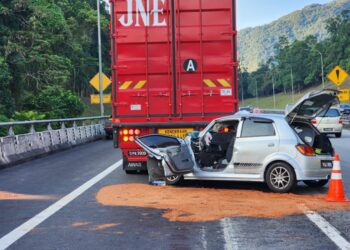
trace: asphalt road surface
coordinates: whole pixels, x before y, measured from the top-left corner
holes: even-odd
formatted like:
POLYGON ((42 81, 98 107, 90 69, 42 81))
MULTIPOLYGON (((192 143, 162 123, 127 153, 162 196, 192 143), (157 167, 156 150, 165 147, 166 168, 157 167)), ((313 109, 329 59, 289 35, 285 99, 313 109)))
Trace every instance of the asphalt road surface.
MULTIPOLYGON (((108 207, 100 205, 96 200, 95 195, 102 187, 113 184, 136 183, 147 183, 147 175, 125 175, 118 162, 121 158, 119 150, 113 149, 111 141, 99 141, 55 154, 0 171, 0 191, 12 193, 49 196, 50 199, 22 199, 0 200, 0 250, 8 244, 10 249, 203 249, 336 249, 349 247, 350 235, 350 212, 321 213, 321 222, 317 213, 313 218, 322 226, 317 226, 305 215, 295 215, 277 219, 247 218, 228 218, 213 222, 195 223, 170 222, 161 216, 162 210, 127 207, 108 207), (117 224, 117 226, 103 229, 103 225, 117 224), (98 230, 101 225, 103 230, 98 230), (332 241, 338 241, 338 245, 332 241)), ((344 182, 348 195, 350 195, 350 131, 345 131, 342 139, 331 139, 337 151, 341 156, 344 182)), ((203 182, 190 182, 188 186, 266 190, 266 186, 259 184, 203 182)), ((301 185, 294 192, 303 194, 326 193, 328 188, 314 190, 301 185)))

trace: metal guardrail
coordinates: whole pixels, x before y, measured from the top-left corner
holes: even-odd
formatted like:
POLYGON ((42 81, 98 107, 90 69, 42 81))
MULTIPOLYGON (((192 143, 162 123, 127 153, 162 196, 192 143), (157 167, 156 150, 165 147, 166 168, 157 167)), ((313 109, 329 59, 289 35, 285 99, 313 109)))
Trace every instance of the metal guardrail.
POLYGON ((11 136, 15 135, 13 127, 15 126, 26 125, 30 125, 30 133, 35 133, 35 125, 44 124, 48 124, 47 129, 48 131, 52 130, 51 124, 55 123, 59 123, 61 128, 63 129, 65 128, 65 124, 71 122, 73 123, 73 127, 77 127, 77 122, 83 121, 95 121, 97 120, 101 122, 110 117, 108 116, 101 116, 99 117, 85 117, 77 118, 57 119, 43 120, 23 121, 4 122, 0 122, 0 127, 8 127, 8 135, 11 136))
POLYGON ((264 109, 260 111, 265 114, 284 114, 285 112, 285 111, 281 109, 282 110, 278 109, 264 109))
MULTIPOLYGON (((105 137, 104 122, 108 117, 83 117, 81 118, 58 119, 46 120, 10 122, 0 122, 0 128, 8 128, 8 134, 3 137, 0 136, 0 167, 13 164, 59 150, 66 149, 74 146, 101 139, 105 137), (35 125, 39 126, 41 124, 47 124, 47 131, 44 125, 37 129, 46 131, 35 131, 35 125), (19 127, 20 129, 17 136, 13 131, 19 127)), ((6 130, 2 129, 3 134, 6 134, 6 130)))

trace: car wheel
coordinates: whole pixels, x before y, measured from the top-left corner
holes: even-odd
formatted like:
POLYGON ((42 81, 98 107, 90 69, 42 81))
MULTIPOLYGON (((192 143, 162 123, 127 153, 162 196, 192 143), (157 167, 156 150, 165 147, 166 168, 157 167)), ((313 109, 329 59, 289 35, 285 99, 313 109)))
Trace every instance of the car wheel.
POLYGON ((181 184, 183 180, 183 176, 179 175, 174 175, 176 176, 167 177, 165 178, 167 186, 168 185, 177 185, 181 184))
POLYGON ((337 133, 335 134, 337 138, 340 138, 342 135, 342 133, 337 133))
POLYGON ((290 191, 295 187, 296 183, 295 173, 294 172, 291 166, 283 162, 279 162, 272 164, 268 169, 265 180, 270 190, 277 193, 286 193, 290 191))
POLYGON ((307 186, 315 188, 319 188, 324 186, 329 182, 328 178, 327 180, 315 180, 303 181, 307 186))

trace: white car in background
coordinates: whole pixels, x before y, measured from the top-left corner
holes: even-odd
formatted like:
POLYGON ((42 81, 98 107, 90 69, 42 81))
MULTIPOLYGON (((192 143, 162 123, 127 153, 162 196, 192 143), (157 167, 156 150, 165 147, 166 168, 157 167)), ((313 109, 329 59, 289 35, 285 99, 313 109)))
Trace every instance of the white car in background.
POLYGON ((340 138, 342 134, 343 125, 343 121, 340 110, 337 108, 332 107, 334 108, 331 108, 326 112, 321 113, 318 117, 314 118, 311 122, 321 133, 326 134, 335 134, 336 138, 340 138))

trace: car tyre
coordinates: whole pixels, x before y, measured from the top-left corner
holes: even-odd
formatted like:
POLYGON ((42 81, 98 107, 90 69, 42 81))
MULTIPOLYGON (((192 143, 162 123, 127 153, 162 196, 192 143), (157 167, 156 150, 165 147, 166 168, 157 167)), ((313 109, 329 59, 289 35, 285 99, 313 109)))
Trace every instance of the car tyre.
POLYGON ((336 138, 341 138, 342 134, 343 133, 337 133, 335 134, 336 138))
POLYGON ((320 188, 326 185, 329 181, 329 179, 325 180, 316 180, 302 181, 308 186, 314 188, 320 188))
POLYGON ((267 170, 265 180, 270 190, 277 193, 287 193, 289 192, 295 187, 296 183, 296 179, 294 171, 291 166, 286 163, 282 162, 276 162, 271 165, 267 170))
POLYGON ((165 176, 166 184, 169 185, 180 185, 183 181, 184 180, 183 176, 179 175, 174 175, 176 176, 166 177, 165 176))

